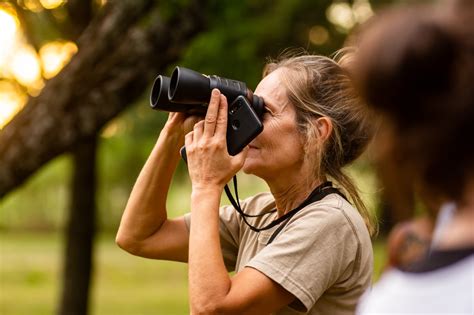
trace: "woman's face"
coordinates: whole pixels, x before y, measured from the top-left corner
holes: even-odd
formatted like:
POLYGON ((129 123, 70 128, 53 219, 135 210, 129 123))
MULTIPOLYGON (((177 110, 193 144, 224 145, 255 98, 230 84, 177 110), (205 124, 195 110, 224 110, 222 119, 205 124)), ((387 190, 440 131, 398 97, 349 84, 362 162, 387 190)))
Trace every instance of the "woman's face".
POLYGON ((254 93, 264 99, 267 112, 263 116, 264 129, 249 145, 249 151, 243 167, 244 172, 258 176, 265 180, 275 177, 281 178, 286 174, 290 174, 294 175, 302 166, 304 154, 303 147, 303 139, 301 133, 297 131, 296 114, 294 107, 290 102, 286 94, 286 89, 279 78, 284 69, 277 69, 264 78, 258 85, 254 93))

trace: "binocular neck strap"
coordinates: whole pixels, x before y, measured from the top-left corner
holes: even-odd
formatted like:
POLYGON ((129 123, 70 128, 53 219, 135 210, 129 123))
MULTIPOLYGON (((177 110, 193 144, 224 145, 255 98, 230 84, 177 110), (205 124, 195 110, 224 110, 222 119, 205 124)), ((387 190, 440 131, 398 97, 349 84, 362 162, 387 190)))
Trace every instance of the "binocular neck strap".
POLYGON ((224 189, 227 196, 229 200, 238 213, 245 218, 248 217, 259 217, 264 216, 268 214, 275 213, 276 209, 271 210, 269 211, 254 215, 252 215, 244 213, 241 207, 239 198, 238 194, 237 183, 237 177, 238 176, 234 175, 233 180, 234 192, 236 197, 235 200, 227 184, 225 185, 224 189))
POLYGON ((241 215, 244 222, 252 231, 258 232, 269 229, 285 221, 275 232, 270 239, 269 244, 283 228, 292 216, 293 216, 299 211, 308 205, 322 199, 327 195, 335 193, 347 200, 347 198, 337 189, 333 187, 331 182, 328 181, 320 185, 313 190, 306 200, 302 202, 299 206, 283 215, 262 228, 258 228, 249 223, 247 220, 248 217, 259 217, 270 214, 276 212, 276 209, 255 215, 251 215, 244 213, 240 206, 240 202, 238 198, 237 187, 237 179, 235 175, 233 179, 235 193, 237 200, 234 199, 227 184, 224 188, 226 193, 226 194, 236 211, 241 215))

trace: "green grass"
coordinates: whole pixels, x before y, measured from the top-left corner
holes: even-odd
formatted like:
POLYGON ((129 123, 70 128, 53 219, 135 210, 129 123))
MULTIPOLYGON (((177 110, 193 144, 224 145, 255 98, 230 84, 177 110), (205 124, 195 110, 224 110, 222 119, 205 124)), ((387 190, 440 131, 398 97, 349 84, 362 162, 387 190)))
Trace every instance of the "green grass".
MULTIPOLYGON (((91 315, 136 315, 163 314, 167 315, 188 314, 187 268, 185 264, 150 260, 134 257, 120 250, 115 244, 111 234, 100 236, 96 243, 95 254, 95 269, 92 292, 91 315)), ((11 233, 1 232, 0 237, 0 315, 43 315, 55 313, 60 294, 62 260, 62 235, 51 233, 11 233)), ((374 278, 378 277, 384 262, 385 253, 382 241, 375 244, 375 263, 374 278)))
MULTIPOLYGON (((148 260, 132 256, 119 249, 115 244, 112 235, 101 236, 96 244, 95 269, 92 292, 91 314, 135 315, 160 314, 188 314, 187 285, 187 269, 186 264, 148 260)), ((0 315, 30 315, 55 314, 60 294, 62 243, 60 235, 54 234, 21 234, 1 233, 0 238, 0 315)))

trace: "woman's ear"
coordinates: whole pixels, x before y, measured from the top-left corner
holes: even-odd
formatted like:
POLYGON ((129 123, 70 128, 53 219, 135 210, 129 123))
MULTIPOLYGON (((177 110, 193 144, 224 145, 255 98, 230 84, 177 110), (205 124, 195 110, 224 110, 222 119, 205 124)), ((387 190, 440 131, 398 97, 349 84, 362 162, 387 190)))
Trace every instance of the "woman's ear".
POLYGON ((327 117, 323 116, 316 119, 316 125, 321 142, 325 142, 330 136, 333 131, 333 127, 331 119, 327 117))

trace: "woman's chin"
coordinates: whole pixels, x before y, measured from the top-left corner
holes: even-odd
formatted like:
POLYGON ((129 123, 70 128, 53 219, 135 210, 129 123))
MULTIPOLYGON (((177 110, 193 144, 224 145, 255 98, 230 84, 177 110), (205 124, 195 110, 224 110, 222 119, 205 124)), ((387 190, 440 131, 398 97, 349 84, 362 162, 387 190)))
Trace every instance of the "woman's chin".
POLYGON ((247 174, 251 174, 259 176, 258 175, 258 173, 262 170, 262 166, 264 169, 266 164, 262 157, 259 149, 253 148, 251 147, 249 150, 242 168, 242 171, 247 174))
POLYGON ((255 159, 247 157, 242 168, 242 171, 246 174, 254 174, 254 173, 257 168, 256 166, 257 166, 255 162, 256 162, 255 159))
POLYGON ((250 163, 247 163, 247 160, 246 160, 241 170, 246 174, 252 174, 252 168, 250 163))

